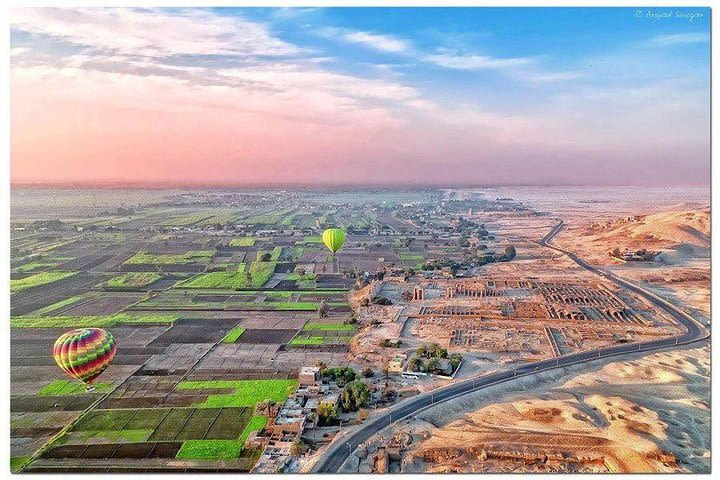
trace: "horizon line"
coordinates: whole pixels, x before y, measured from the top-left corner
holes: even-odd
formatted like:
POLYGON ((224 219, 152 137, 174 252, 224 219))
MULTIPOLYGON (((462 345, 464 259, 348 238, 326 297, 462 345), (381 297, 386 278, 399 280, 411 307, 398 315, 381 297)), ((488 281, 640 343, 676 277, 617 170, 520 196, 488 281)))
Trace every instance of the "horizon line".
POLYGON ((268 182, 247 183, 233 182, 149 182, 115 181, 109 180, 100 182, 80 181, 58 182, 10 182, 10 188, 43 188, 80 189, 84 188, 115 189, 219 189, 246 188, 256 189, 269 188, 273 189, 282 188, 396 188, 422 189, 427 188, 487 188, 510 187, 643 187, 648 188, 671 187, 711 187, 711 183, 665 184, 599 184, 564 182, 552 183, 489 183, 485 184, 444 182, 432 183, 395 183, 309 182, 278 182, 274 183, 268 182))

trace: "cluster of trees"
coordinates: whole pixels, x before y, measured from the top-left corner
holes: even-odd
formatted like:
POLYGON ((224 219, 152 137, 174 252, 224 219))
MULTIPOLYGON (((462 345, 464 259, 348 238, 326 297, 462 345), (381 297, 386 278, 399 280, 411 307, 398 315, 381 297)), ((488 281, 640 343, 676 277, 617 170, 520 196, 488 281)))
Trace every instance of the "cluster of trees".
POLYGON ((346 412, 356 411, 367 403, 370 396, 370 393, 367 385, 360 381, 353 381, 346 384, 343 389, 340 396, 340 402, 342 410, 346 412))
POLYGON ((341 386, 353 381, 357 379, 357 373, 353 368, 349 367, 335 367, 331 368, 327 368, 321 369, 321 377, 333 380, 341 386))
POLYGON ((440 270, 448 267, 452 274, 456 275, 460 269, 484 265, 490 263, 508 261, 513 260, 516 255, 516 248, 512 245, 508 245, 502 254, 498 254, 493 251, 487 251, 487 245, 480 245, 475 252, 470 254, 462 263, 452 259, 437 259, 431 260, 425 263, 422 268, 424 270, 440 270))
POLYGON ((452 354, 448 353, 447 349, 441 347, 436 343, 432 343, 423 345, 417 348, 414 356, 408 361, 408 370, 413 371, 421 371, 427 373, 445 373, 441 366, 440 359, 448 359, 453 371, 457 368, 462 360, 462 356, 456 353, 452 354))
MULTIPOLYGON (((323 426, 330 426, 337 425, 339 421, 338 418, 339 413, 338 408, 344 412, 356 412, 365 405, 370 398, 370 391, 366 383, 354 379, 357 375, 352 368, 345 367, 329 368, 324 371, 323 377, 329 371, 331 373, 326 376, 338 379, 345 382, 338 398, 338 404, 322 403, 318 406, 317 412, 318 418, 318 425, 323 426)), ((370 372, 362 372, 367 377, 372 377, 373 373, 371 369, 370 372)))

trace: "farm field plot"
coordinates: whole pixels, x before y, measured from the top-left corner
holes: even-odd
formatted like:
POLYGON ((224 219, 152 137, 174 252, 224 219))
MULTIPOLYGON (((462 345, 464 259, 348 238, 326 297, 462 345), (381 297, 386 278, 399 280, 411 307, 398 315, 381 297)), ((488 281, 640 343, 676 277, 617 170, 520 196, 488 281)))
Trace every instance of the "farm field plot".
POLYGON ((82 272, 51 283, 28 289, 12 294, 11 301, 11 315, 15 316, 20 315, 24 315, 30 312, 67 299, 71 297, 89 292, 94 286, 113 276, 113 274, 105 273, 97 273, 82 272))
POLYGON ((226 320, 197 320, 181 319, 174 323, 174 325, 152 341, 148 346, 157 347, 166 347, 172 344, 189 343, 215 343, 221 340, 238 322, 230 319, 226 320))
POLYGON ((186 381, 180 382, 176 388, 182 390, 198 390, 202 392, 209 390, 226 390, 230 393, 220 393, 208 395, 207 400, 196 405, 200 408, 227 407, 249 407, 267 399, 277 402, 282 402, 297 388, 298 384, 296 380, 285 380, 269 379, 267 380, 233 380, 186 381))
POLYGON ((231 239, 228 245, 231 247, 251 247, 255 245, 256 239, 253 237, 239 237, 231 239))
POLYGON ((231 343, 264 344, 286 344, 294 337, 298 330, 290 329, 244 329, 244 333, 233 342, 227 342, 231 343))
POLYGON ((118 314, 103 316, 55 316, 39 317, 29 316, 11 317, 10 323, 12 328, 73 328, 96 327, 109 327, 119 325, 141 324, 150 325, 168 325, 174 323, 179 317, 173 314, 147 313, 120 313, 118 314))
POLYGON ((140 251, 125 261, 125 264, 130 265, 144 264, 155 265, 181 264, 192 263, 204 263, 214 256, 215 251, 211 250, 193 250, 182 254, 155 254, 144 251, 140 251))
POLYGON ((99 293, 83 301, 75 302, 59 310, 54 310, 53 315, 72 316, 105 315, 113 315, 118 313, 135 304, 146 297, 142 293, 119 292, 118 293, 106 294, 99 293))
POLYGON ((11 293, 20 292, 24 290, 36 287, 67 278, 76 274, 78 272, 58 271, 50 271, 32 275, 19 279, 11 279, 10 284, 10 289, 11 293))
POLYGON ((177 288, 186 288, 191 289, 195 288, 204 289, 219 289, 236 290, 251 287, 255 284, 261 282, 259 286, 265 283, 261 278, 257 278, 252 277, 252 267, 250 272, 245 273, 245 264, 238 264, 236 271, 229 271, 213 272, 200 274, 177 285, 177 288))
POLYGON ((129 272, 111 279, 104 283, 104 288, 108 290, 120 291, 127 290, 141 290, 151 284, 162 278, 162 275, 152 272, 129 272))
MULTIPOLYGON (((111 459, 120 465, 134 462, 138 459, 167 459, 229 461, 225 466, 233 470, 248 471, 258 453, 245 449, 244 443, 251 431, 263 428, 267 418, 253 414, 253 409, 244 407, 200 408, 176 408, 128 409, 95 409, 88 413, 68 431, 54 441, 40 458, 39 466, 63 459, 111 459)), ((200 463, 195 465, 191 462, 188 467, 206 468, 208 464, 200 463)))

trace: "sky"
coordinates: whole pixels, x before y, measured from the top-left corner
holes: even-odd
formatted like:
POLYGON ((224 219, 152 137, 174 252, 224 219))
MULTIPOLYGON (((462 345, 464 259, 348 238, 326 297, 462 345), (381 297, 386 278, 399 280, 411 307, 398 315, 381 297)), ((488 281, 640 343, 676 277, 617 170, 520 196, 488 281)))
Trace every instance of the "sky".
POLYGON ((519 185, 710 185, 710 10, 706 8, 641 8, 299 8, 135 9, 32 8, 11 10, 11 181, 15 184, 147 184, 214 185, 288 184, 519 185))

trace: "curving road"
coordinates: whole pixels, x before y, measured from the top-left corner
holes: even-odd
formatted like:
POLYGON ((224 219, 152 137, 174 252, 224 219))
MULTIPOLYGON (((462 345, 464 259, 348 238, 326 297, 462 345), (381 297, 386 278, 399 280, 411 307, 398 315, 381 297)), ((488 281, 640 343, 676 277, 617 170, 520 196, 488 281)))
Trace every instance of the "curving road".
POLYGON ((538 242, 542 245, 566 255, 581 267, 606 279, 644 298, 665 312, 687 329, 682 335, 643 342, 626 344, 590 351, 580 352, 529 364, 512 370, 500 371, 475 377, 446 386, 436 390, 407 399, 395 405, 383 414, 359 426, 334 442, 312 468, 313 473, 331 473, 338 472, 345 461, 358 446, 383 429, 396 422, 409 417, 421 410, 464 394, 494 385, 510 381, 516 377, 532 375, 540 372, 588 362, 599 359, 638 352, 656 350, 673 346, 684 345, 708 338, 710 333, 691 316, 660 297, 638 286, 588 264, 571 252, 550 244, 553 237, 563 229, 562 221, 538 242))

